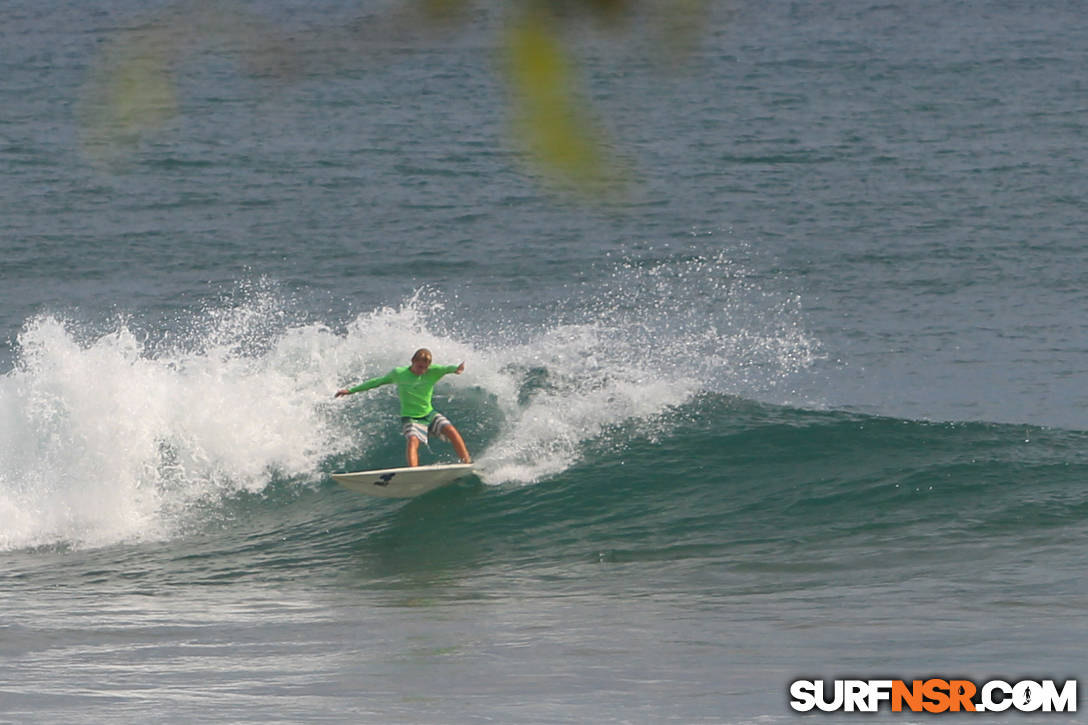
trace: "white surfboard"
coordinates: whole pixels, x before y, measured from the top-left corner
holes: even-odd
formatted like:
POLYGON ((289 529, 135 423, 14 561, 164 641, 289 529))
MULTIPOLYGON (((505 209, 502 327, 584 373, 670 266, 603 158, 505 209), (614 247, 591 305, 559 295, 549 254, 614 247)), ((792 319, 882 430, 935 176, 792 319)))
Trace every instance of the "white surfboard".
POLYGON ((448 484, 471 473, 473 469, 473 464, 441 464, 435 465, 396 468, 346 473, 335 473, 330 475, 333 479, 348 489, 376 496, 392 498, 414 497, 448 484))

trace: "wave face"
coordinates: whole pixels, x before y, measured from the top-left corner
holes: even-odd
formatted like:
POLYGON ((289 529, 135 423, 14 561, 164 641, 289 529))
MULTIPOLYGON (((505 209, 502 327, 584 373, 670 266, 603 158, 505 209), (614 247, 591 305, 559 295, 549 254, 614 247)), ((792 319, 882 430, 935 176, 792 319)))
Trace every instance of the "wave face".
MULTIPOLYGON (((166 325, 145 325, 128 318, 90 325, 47 314, 29 320, 16 340, 13 368, 0 379, 0 514, 7 523, 0 535, 0 549, 57 545, 84 548, 119 542, 168 539, 191 529, 193 514, 239 493, 259 494, 275 484, 321 485, 332 470, 386 467, 402 459, 392 388, 334 401, 331 393, 343 385, 386 372, 422 345, 433 349, 439 362, 467 361, 468 374, 443 379, 435 405, 457 422, 480 464, 480 479, 491 485, 528 485, 570 474, 594 447, 620 436, 665 434, 675 412, 706 392, 756 395, 775 389, 814 359, 819 344, 804 333, 796 300, 769 295, 724 256, 664 262, 620 263, 606 282, 573 291, 570 307, 540 311, 540 323, 506 320, 496 312, 482 329, 466 330, 448 311, 458 302, 424 287, 395 306, 369 310, 336 327, 296 311, 287 296, 267 283, 257 284, 166 325), (701 305, 715 299, 717 312, 707 316, 701 305)), ((453 454, 438 445, 424 456, 443 461, 453 454)))
MULTIPOLYGON (((511 137, 502 56, 519 3, 194 2, 6 0, 3 15, 0 235, 0 684, 0 721, 54 723, 749 723, 795 722, 786 698, 791 678, 879 677, 1060 678, 1085 672, 1088 274, 1083 2, 773 3, 607 3, 639 16, 616 24, 600 3, 554 3, 575 89, 629 172, 626 192, 591 202, 544 187, 511 137), (335 400, 333 391, 404 363, 420 345, 467 370, 440 382, 435 405, 461 428, 480 474, 412 501, 383 501, 342 489, 329 473, 397 465, 404 458, 392 389, 335 400), (95 108, 160 112, 173 84, 178 116, 154 133, 129 134, 126 157, 104 165, 81 152, 95 108), (464 8, 450 34, 401 10, 464 8), (676 10, 705 8, 694 35, 676 10), (688 46, 679 65, 659 51, 688 46)), ((426 463, 455 458, 441 442, 422 452, 426 463)))
MULTIPOLYGON (((87 336, 55 317, 36 318, 20 334, 18 364, 0 382, 3 406, 0 490, 4 550, 51 546, 86 548, 127 541, 160 541, 204 529, 210 516, 227 549, 231 532, 221 526, 225 515, 271 520, 273 513, 310 520, 308 512, 292 509, 298 491, 341 491, 327 480, 328 471, 395 464, 402 455, 391 388, 334 402, 335 388, 400 363, 398 352, 426 343, 448 361, 468 360, 468 374, 444 378, 436 403, 460 425, 476 454, 486 495, 448 521, 482 540, 522 531, 499 556, 538 557, 538 546, 615 561, 721 556, 749 567, 774 567, 802 550, 812 562, 870 550, 890 560, 938 541, 962 546, 1061 536, 1084 520, 1088 504, 1079 484, 1088 472, 1084 432, 997 424, 923 422, 768 404, 726 392, 729 376, 711 377, 701 345, 713 343, 706 329, 684 328, 673 315, 644 315, 620 332, 589 318, 472 341, 438 324, 443 308, 423 291, 400 305, 359 315, 339 332, 323 324, 290 321, 276 295, 264 291, 231 308, 218 308, 177 327, 188 333, 152 341, 123 320, 107 333, 87 336), (651 347, 654 323, 672 326, 672 336, 651 347)), ((759 363, 765 390, 804 364, 813 344, 778 319, 764 329, 770 354, 759 363)), ((348 540, 359 540, 387 508, 322 511, 338 520, 348 540)), ((453 453, 437 444, 426 455, 446 461, 453 453)), ((732 377, 736 388, 751 392, 751 375, 732 377)), ((602 317, 620 320, 624 313, 610 308, 602 317)), ((465 494, 458 486, 436 498, 465 494)))
MULTIPOLYGON (((1023 556, 1050 547, 1062 549, 1082 540, 1088 500, 1081 484, 1088 472, 1084 432, 977 423, 932 423, 765 405, 717 394, 700 395, 659 417, 652 431, 620 426, 585 444, 579 462, 534 486, 503 486, 497 495, 471 496, 471 490, 449 490, 405 507, 395 525, 398 556, 406 556, 403 546, 423 557, 450 537, 479 546, 487 563, 519 566, 535 562, 599 561, 619 564, 640 563, 655 571, 696 568, 704 572, 706 591, 733 592, 747 584, 769 590, 843 585, 843 579, 895 581, 978 565, 990 557, 1023 556)), ((369 534, 373 519, 353 532, 379 546, 382 534, 369 534)), ((1056 562, 1049 574, 1060 578, 1063 566, 1056 562)))

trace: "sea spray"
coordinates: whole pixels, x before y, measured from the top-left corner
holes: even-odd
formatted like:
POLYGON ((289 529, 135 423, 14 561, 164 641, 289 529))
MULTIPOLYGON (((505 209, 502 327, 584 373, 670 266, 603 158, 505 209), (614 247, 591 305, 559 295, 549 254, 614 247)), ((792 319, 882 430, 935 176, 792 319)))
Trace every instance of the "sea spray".
MULTIPOLYGON (((274 470, 289 475, 312 475, 334 439, 315 406, 321 389, 292 362, 300 351, 296 336, 283 335, 261 357, 219 347, 199 353, 178 349, 151 354, 125 323, 93 340, 80 342, 77 330, 53 316, 34 318, 19 335, 17 368, 1 379, 0 512, 6 513, 0 544, 4 548, 62 543, 78 546, 169 536, 190 503, 239 489, 261 490, 274 470)), ((308 337, 333 337, 315 328, 308 337)))
MULTIPOLYGON (((472 380, 492 395, 503 427, 479 461, 485 481, 535 482, 561 472, 580 459, 588 442, 622 428, 621 440, 633 433, 654 436, 669 413, 696 395, 707 391, 777 401, 791 377, 808 368, 820 355, 819 342, 806 330, 800 296, 782 289, 783 280, 762 280, 725 250, 709 255, 669 249, 659 259, 603 259, 593 281, 571 287, 565 303, 553 309, 551 319, 531 327, 504 320, 499 310, 488 334, 479 336, 465 352, 473 356, 472 380)), ((428 305, 427 295, 415 297, 407 321, 420 324, 418 305, 428 305)), ((448 315, 444 311, 421 327, 448 330, 448 315)))
MULTIPOLYGON (((805 368, 817 349, 792 298, 765 290, 724 254, 647 263, 619 262, 603 284, 572 291, 569 306, 545 322, 515 330, 496 315, 490 326, 469 335, 440 290, 423 287, 399 302, 362 313, 340 328, 292 313, 292 302, 267 281, 247 287, 150 334, 126 318, 90 327, 47 314, 28 320, 16 343, 14 369, 0 378, 0 549, 56 545, 81 547, 170 537, 224 496, 262 492, 275 480, 318 486, 339 466, 381 467, 400 463, 395 392, 384 388, 347 400, 333 400, 334 390, 405 363, 417 347, 430 347, 439 363, 467 362, 465 375, 445 377, 436 391, 436 407, 456 416, 487 484, 530 484, 569 470, 605 438, 655 437, 677 409, 704 391, 756 396, 805 368)), ((439 460, 450 452, 436 443, 429 454, 439 460)))

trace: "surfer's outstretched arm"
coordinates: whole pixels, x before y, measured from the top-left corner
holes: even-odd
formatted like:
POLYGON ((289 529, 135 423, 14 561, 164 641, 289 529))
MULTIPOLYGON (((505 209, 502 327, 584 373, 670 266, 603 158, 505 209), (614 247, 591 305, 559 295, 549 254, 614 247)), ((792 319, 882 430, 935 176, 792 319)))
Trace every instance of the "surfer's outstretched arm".
POLYGON ((337 391, 334 397, 338 398, 344 396, 370 389, 394 382, 392 376, 392 372, 385 375, 370 379, 356 386, 349 388, 344 388, 337 391))

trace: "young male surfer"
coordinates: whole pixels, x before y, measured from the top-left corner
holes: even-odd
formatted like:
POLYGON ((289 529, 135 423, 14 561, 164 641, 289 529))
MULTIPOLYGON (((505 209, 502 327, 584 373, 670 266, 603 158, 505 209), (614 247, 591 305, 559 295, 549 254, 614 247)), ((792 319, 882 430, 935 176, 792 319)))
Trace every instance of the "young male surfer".
POLYGON ((392 383, 396 385, 401 404, 402 431, 407 440, 406 457, 409 466, 418 466, 418 450, 420 442, 427 443, 429 433, 451 442, 462 463, 471 463, 471 458, 460 434, 447 418, 433 408, 431 401, 434 387, 438 380, 450 373, 461 375, 465 367, 463 362, 459 365, 431 365, 432 355, 428 349, 419 349, 414 353, 409 366, 398 366, 385 375, 373 378, 353 387, 340 390, 335 394, 337 398, 392 383))

